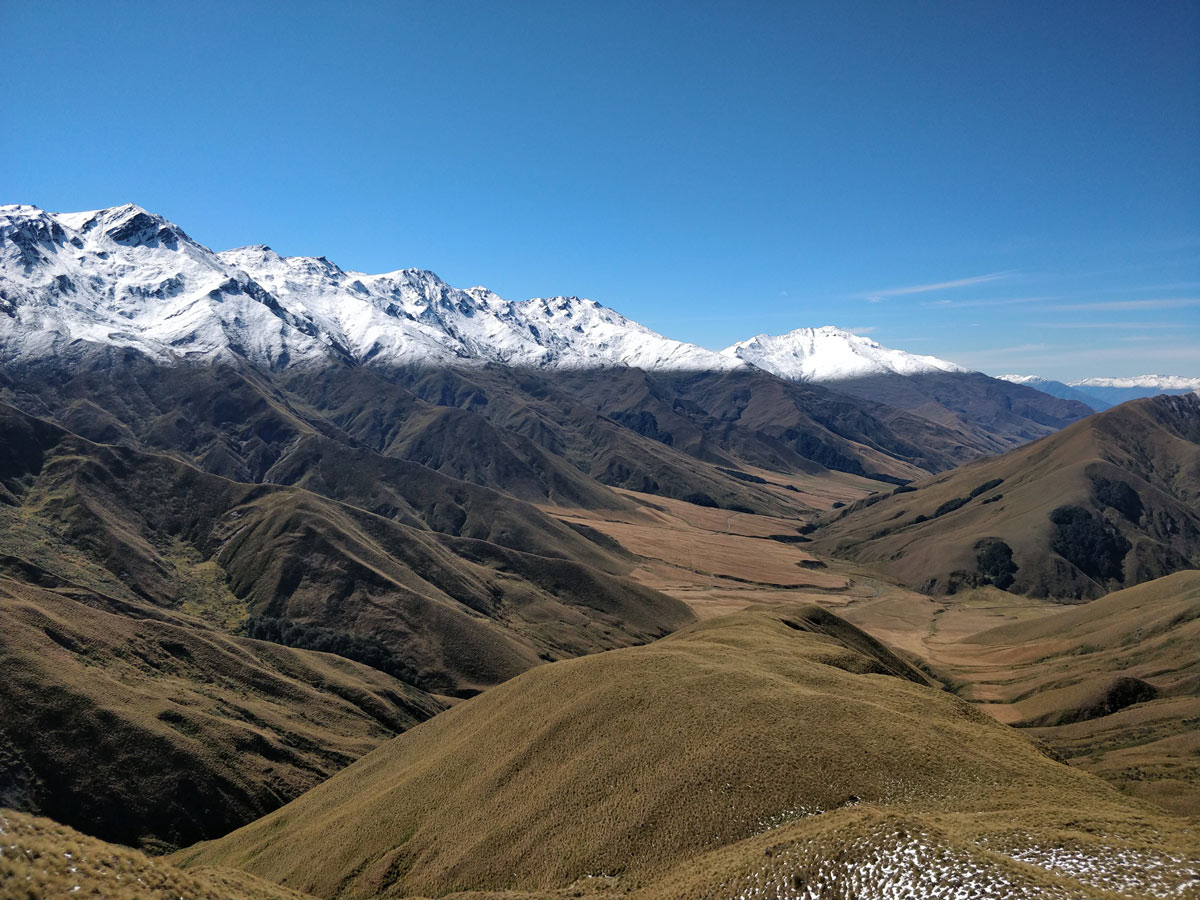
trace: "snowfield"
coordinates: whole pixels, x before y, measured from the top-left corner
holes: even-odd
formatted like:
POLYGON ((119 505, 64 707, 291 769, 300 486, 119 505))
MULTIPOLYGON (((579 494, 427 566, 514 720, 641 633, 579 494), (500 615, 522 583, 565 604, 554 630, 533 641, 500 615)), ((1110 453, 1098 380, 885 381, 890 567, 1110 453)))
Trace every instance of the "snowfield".
POLYGON ((971 370, 951 362, 930 356, 921 356, 884 347, 871 339, 830 326, 817 328, 801 328, 783 335, 760 335, 732 345, 721 352, 728 358, 743 360, 783 378, 796 381, 831 382, 887 374, 911 375, 932 372, 967 373, 971 370))
POLYGON ((419 364, 498 364, 544 368, 590 368, 632 366, 652 370, 730 370, 746 364, 700 347, 667 338, 591 300, 569 297, 537 298, 521 302, 506 301, 485 288, 455 289, 427 270, 408 269, 377 275, 346 271, 324 258, 282 257, 263 245, 216 253, 194 241, 177 226, 132 204, 105 210, 55 215, 30 206, 0 206, 0 347, 6 359, 68 354, 89 344, 131 348, 161 363, 241 357, 272 368, 318 366, 337 361, 399 366, 419 364))

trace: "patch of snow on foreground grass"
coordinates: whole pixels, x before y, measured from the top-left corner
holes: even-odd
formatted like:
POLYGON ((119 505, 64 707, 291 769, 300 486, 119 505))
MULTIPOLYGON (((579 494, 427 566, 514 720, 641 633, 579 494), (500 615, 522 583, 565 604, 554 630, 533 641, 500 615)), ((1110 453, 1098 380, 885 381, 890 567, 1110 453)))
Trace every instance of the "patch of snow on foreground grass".
POLYGON ((813 839, 766 850, 766 861, 751 873, 722 883, 714 895, 726 900, 1081 900, 1095 897, 1097 888, 1115 897, 1200 898, 1200 859, 1121 848, 1068 849, 1031 845, 1006 851, 984 845, 957 847, 929 833, 900 827, 840 845, 832 854, 826 840, 813 839))
POLYGON ((1181 855, 1117 847, 1079 848, 1030 845, 1026 847, 999 851, 1012 858, 1074 879, 1091 886, 1129 896, 1145 895, 1164 898, 1200 896, 1200 858, 1187 858, 1181 855))

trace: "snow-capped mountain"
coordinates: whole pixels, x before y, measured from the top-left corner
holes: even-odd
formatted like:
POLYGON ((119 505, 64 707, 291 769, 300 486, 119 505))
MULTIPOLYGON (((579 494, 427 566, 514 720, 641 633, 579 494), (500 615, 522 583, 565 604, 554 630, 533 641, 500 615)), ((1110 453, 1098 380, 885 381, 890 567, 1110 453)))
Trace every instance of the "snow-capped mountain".
POLYGON ((31 206, 0 206, 0 352, 6 360, 67 354, 95 345, 127 346, 163 363, 241 357, 273 368, 322 366, 334 361, 383 365, 496 363, 543 368, 636 367, 654 370, 728 370, 745 364, 697 346, 666 338, 593 301, 570 296, 510 302, 483 288, 455 289, 427 270, 407 269, 379 275, 345 271, 324 258, 282 257, 263 245, 215 253, 166 220, 131 204, 98 211, 52 214, 31 206))
POLYGON ((1009 374, 995 376, 1001 380, 1029 387, 1058 398, 1079 401, 1097 412, 1110 408, 1112 404, 1102 400, 1097 396, 1062 382, 1043 378, 1036 375, 1009 374))
POLYGON ((950 373, 967 373, 971 370, 937 357, 917 355, 885 347, 871 339, 830 326, 815 328, 801 328, 782 335, 760 335, 734 344, 721 352, 726 358, 743 360, 783 378, 798 381, 833 382, 886 374, 910 375, 933 372, 950 373))
POLYGON ((1065 383, 1045 379, 1035 375, 1008 375, 996 376, 1003 380, 1032 387, 1057 397, 1079 400, 1100 411, 1128 400, 1165 394, 1181 394, 1200 390, 1200 379, 1184 376, 1163 376, 1154 374, 1128 377, 1093 377, 1065 383))
POLYGON ((1151 374, 1138 376, 1112 378, 1104 377, 1096 377, 1070 382, 1071 386, 1080 388, 1155 389, 1161 392, 1187 392, 1200 389, 1200 379, 1183 376, 1165 376, 1151 374))

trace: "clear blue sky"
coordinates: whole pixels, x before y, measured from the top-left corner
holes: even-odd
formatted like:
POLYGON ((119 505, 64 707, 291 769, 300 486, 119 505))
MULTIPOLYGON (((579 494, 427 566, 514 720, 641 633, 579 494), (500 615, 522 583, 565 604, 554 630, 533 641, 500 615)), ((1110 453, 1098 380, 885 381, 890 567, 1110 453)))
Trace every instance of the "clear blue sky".
POLYGON ((266 3, 1 0, 0 31, 4 83, 0 105, 0 199, 64 212, 134 202, 167 216, 214 249, 265 242, 286 254, 325 255, 345 267, 369 271, 423 266, 458 286, 485 284, 508 298, 571 293, 591 297, 661 331, 715 348, 754 334, 828 323, 866 331, 885 344, 946 357, 993 372, 1026 371, 1062 378, 1156 372, 1200 376, 1200 4, 1193 2, 722 2, 266 3))

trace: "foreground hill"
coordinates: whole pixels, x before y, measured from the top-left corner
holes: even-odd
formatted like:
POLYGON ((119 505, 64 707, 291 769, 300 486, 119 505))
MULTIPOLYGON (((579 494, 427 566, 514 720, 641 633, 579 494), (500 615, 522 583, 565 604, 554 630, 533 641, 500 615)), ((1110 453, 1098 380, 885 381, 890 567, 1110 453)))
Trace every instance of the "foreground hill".
POLYGON ((989 584, 1032 596, 1069 599, 1092 598, 1181 569, 1200 566, 1200 395, 1191 394, 1134 401, 1085 419, 1039 442, 858 503, 817 533, 820 548, 876 567, 906 584, 934 594, 954 593, 958 588, 989 584))
POLYGON ((1185 858, 1196 838, 1168 819, 1136 806, 1097 779, 1052 761, 1020 735, 926 684, 923 676, 866 635, 816 606, 759 607, 695 625, 653 644, 541 667, 478 696, 404 734, 281 810, 226 837, 179 853, 187 865, 232 865, 323 897, 438 896, 457 890, 547 891, 583 885, 590 877, 646 897, 898 896, 949 897, 970 884, 978 897, 1110 896, 1097 888, 1122 882, 1130 897, 1179 888, 1197 873, 1185 858), (1065 866, 1054 853, 1069 842, 1073 861, 1065 866), (1153 871, 1127 867, 1153 858, 1153 871))
POLYGON ((971 684, 965 695, 985 703, 985 709, 1001 720, 1027 729, 1075 765, 1106 778, 1130 793, 1183 813, 1200 814, 1200 633, 1200 571, 1187 570, 1120 591, 1047 617, 992 628, 938 648, 938 661, 971 684))
POLYGON ((47 819, 0 807, 0 895, 11 900, 47 900, 70 897, 91 900, 198 900, 203 897, 224 900, 303 900, 306 896, 236 870, 209 868, 184 871, 161 860, 152 859, 135 850, 98 840, 47 819))

